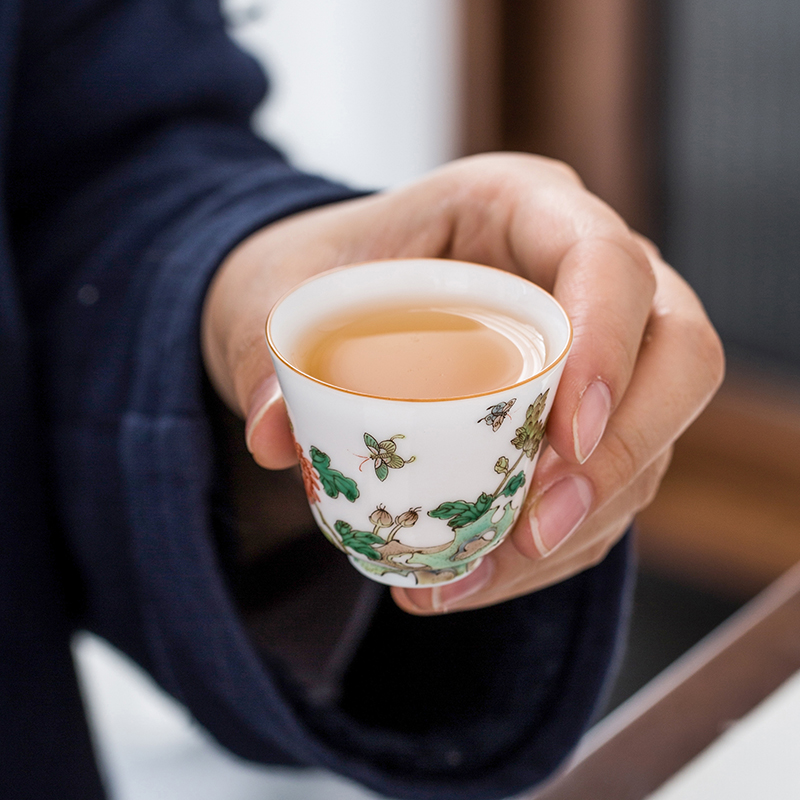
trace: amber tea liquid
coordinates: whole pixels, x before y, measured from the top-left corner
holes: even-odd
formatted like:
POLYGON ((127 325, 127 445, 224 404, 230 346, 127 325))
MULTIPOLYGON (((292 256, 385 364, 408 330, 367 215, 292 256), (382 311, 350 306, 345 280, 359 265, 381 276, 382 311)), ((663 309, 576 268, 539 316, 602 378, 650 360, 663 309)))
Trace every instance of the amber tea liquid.
POLYGON ((539 372, 545 364, 545 349, 542 335, 532 326, 493 310, 455 306, 428 308, 416 303, 350 311, 346 315, 318 321, 313 329, 299 340, 293 359, 296 366, 308 375, 340 388, 373 396, 400 399, 443 399, 482 394, 513 385, 539 372))

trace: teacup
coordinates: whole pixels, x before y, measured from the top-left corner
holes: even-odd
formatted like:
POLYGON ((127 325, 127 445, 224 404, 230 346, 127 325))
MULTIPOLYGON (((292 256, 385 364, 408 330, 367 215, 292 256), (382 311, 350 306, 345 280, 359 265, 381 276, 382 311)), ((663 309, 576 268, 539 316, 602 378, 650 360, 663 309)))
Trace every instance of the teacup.
POLYGON ((266 327, 267 341, 290 418, 308 500, 320 531, 365 575, 384 584, 403 586, 439 585, 459 580, 476 568, 484 556, 499 545, 513 525, 528 490, 545 433, 545 425, 572 341, 572 328, 566 313, 550 294, 522 277, 493 268, 443 259, 395 259, 338 268, 309 279, 286 294, 271 310, 266 327), (441 306, 485 309, 540 332, 544 358, 510 384, 463 396, 428 399, 380 396, 334 385, 303 371, 297 350, 319 322, 335 312, 342 318, 367 307, 377 309, 406 301, 433 308, 441 306))

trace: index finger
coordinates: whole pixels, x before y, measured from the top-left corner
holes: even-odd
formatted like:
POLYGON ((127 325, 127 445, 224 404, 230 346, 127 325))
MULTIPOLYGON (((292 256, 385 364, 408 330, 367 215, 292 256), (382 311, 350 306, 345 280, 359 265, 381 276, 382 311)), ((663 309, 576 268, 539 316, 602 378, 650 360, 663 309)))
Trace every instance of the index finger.
POLYGON ((577 469, 551 453, 544 453, 535 473, 528 503, 528 515, 512 530, 511 539, 522 554, 535 561, 550 553, 576 529, 572 518, 583 509, 584 515, 604 506, 628 486, 674 442, 703 409, 721 382, 724 372, 724 355, 718 338, 694 292, 672 269, 662 262, 655 261, 659 286, 647 332, 633 378, 594 455, 586 464, 577 469))
POLYGON ((537 156, 478 157, 458 164, 452 172, 456 178, 469 168, 469 192, 456 192, 454 233, 448 255, 516 271, 554 294, 568 313, 574 328, 573 346, 548 424, 548 436, 555 450, 570 463, 584 463, 600 439, 608 419, 619 403, 630 380, 657 284, 648 257, 621 218, 606 204, 586 190, 572 170, 558 163, 537 156))
POLYGON ((584 463, 599 443, 609 419, 624 395, 631 378, 652 306, 656 283, 652 268, 642 248, 629 237, 620 236, 615 238, 590 238, 578 241, 570 247, 558 265, 553 292, 564 307, 572 322, 574 331, 573 348, 566 365, 557 396, 548 424, 549 442, 560 456, 570 463, 584 463))

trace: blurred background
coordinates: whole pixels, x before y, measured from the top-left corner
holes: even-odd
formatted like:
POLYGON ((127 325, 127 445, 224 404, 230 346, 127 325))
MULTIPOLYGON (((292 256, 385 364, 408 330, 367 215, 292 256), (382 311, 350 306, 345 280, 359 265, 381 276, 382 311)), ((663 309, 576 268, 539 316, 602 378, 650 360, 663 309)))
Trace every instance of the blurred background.
MULTIPOLYGON (((225 7, 232 35, 265 64, 273 83, 270 98, 253 123, 302 166, 366 187, 396 186, 456 156, 492 150, 524 150, 564 159, 578 170, 588 187, 616 208, 632 226, 650 236, 699 294, 727 347, 730 369, 720 394, 681 439, 658 499, 639 517, 639 575, 629 651, 610 708, 620 703, 800 558, 800 47, 800 5, 794 0, 375 0, 228 0, 225 7)), ((356 787, 316 773, 297 775, 240 764, 216 748, 179 708, 155 691, 147 680, 98 641, 86 636, 75 645, 110 785, 121 800, 300 799, 352 800, 371 796, 356 787)))

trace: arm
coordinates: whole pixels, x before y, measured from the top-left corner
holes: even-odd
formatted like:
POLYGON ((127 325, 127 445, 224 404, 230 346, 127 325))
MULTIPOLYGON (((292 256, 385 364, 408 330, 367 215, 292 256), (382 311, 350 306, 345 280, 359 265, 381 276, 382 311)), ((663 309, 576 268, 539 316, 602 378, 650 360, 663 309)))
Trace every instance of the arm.
MULTIPOLYGON (((245 549, 241 525, 227 526, 234 457, 225 456, 233 435, 220 412, 208 393, 200 354, 199 319, 207 285, 223 257, 253 230, 300 209, 353 196, 352 190, 294 171, 274 149, 250 133, 249 118, 265 87, 257 65, 229 43, 215 2, 142 2, 27 5, 10 159, 12 238, 41 367, 39 423, 46 428, 59 518, 82 573, 87 607, 82 623, 101 633, 146 666, 164 686, 188 703, 192 686, 210 681, 202 653, 214 630, 225 629, 264 681, 263 653, 273 658, 282 632, 257 609, 237 606, 246 590, 230 591, 237 574, 226 554, 245 549), (254 630, 269 641, 250 645, 254 630), (157 551, 162 545, 172 550, 168 559, 157 551), (183 579, 198 581, 199 589, 182 584, 183 579), (195 655, 176 654, 182 645, 195 655)), ((308 528, 291 497, 292 481, 289 475, 266 481, 273 540, 293 538, 308 528)), ((280 732, 259 734, 264 759, 296 760, 282 751, 280 732)), ((338 615, 348 611, 359 598, 360 584, 345 590, 338 615)), ((220 726, 207 711, 195 710, 213 729, 220 726)), ((306 666, 287 655, 295 674, 306 666)))

